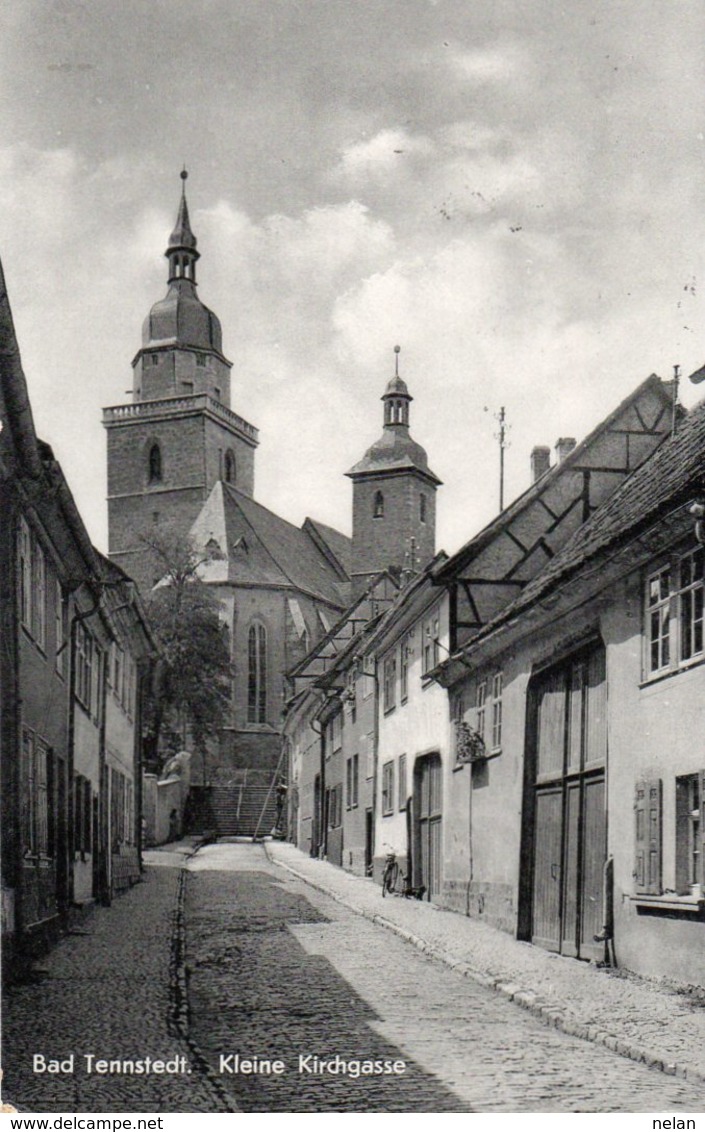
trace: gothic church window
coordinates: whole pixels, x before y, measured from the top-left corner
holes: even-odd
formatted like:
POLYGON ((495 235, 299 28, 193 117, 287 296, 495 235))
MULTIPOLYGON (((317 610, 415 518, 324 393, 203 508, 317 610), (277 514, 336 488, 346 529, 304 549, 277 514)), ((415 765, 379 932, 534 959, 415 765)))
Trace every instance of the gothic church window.
POLYGON ((248 723, 266 723, 267 697, 266 680, 267 676, 266 663, 266 630, 260 623, 250 626, 248 637, 248 723))
POLYGON ((154 443, 150 448, 148 462, 148 475, 150 484, 162 481, 162 461, 161 450, 158 444, 154 443))
POLYGON ((382 518, 384 515, 384 498, 381 491, 377 491, 374 496, 373 517, 376 518, 382 518))
POLYGON ((224 476, 225 482, 234 484, 236 479, 236 468, 234 454, 229 450, 225 453, 224 464, 224 476))

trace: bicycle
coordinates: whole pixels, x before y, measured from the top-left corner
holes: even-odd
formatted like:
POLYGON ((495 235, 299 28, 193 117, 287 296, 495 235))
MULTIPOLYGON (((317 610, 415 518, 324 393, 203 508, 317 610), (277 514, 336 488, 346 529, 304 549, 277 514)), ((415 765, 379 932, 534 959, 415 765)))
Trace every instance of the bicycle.
POLYGON ((382 878, 382 892, 383 898, 388 894, 421 900, 426 890, 425 886, 413 886, 409 874, 403 872, 397 860, 394 851, 390 851, 386 857, 382 878))

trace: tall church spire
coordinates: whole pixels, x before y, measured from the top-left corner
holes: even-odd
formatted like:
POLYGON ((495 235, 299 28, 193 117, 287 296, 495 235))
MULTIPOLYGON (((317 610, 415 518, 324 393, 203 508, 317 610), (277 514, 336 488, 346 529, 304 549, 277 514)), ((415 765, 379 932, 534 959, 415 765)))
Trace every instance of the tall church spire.
POLYGON ((168 242, 168 247, 165 254, 169 261, 169 283, 179 279, 185 279, 195 285, 196 281, 195 265, 200 255, 196 250, 197 240, 191 229, 189 214, 185 191, 185 184, 188 177, 188 171, 184 168, 180 175, 182 182, 182 191, 176 223, 168 242))

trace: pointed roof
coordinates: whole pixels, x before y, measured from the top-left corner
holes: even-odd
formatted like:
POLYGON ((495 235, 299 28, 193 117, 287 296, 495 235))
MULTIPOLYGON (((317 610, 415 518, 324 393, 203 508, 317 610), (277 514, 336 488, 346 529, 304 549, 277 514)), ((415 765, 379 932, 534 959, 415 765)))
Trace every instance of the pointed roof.
POLYGON ((197 244, 197 240, 191 229, 187 202, 185 194, 185 183, 188 176, 187 169, 183 169, 180 175, 182 180, 182 191, 176 223, 167 243, 169 248, 180 248, 195 251, 197 244))
POLYGON ((200 299, 197 292, 195 265, 200 256, 196 248, 197 240, 191 228, 185 192, 185 180, 188 175, 185 168, 181 174, 183 184, 176 223, 169 239, 165 255, 169 261, 168 290, 166 296, 152 306, 142 328, 142 348, 133 361, 133 366, 143 351, 166 346, 185 347, 215 354, 230 367, 222 352, 222 330, 220 320, 200 299))
MULTIPOLYGON (((192 534, 199 546, 210 547, 213 556, 200 570, 204 581, 256 586, 292 588, 339 609, 345 608, 348 598, 348 585, 308 531, 289 523, 231 485, 217 481, 191 530, 192 534)), ((344 535, 334 531, 339 546, 349 542, 344 535)))

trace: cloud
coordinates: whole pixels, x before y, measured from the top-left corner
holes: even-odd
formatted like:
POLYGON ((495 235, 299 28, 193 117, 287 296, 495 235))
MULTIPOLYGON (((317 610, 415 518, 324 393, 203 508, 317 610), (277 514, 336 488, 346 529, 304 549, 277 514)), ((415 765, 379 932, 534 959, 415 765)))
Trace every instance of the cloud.
POLYGON ((404 128, 387 128, 378 132, 371 138, 351 145, 342 151, 339 165, 333 170, 333 175, 350 181, 366 180, 372 176, 387 182, 396 175, 401 165, 402 169, 411 157, 428 158, 433 157, 436 147, 430 138, 420 135, 412 136, 404 128))
POLYGON ((482 49, 463 50, 454 46, 449 49, 447 55, 447 67, 456 79, 473 86, 492 84, 502 84, 526 75, 529 65, 529 58, 527 52, 515 44, 504 44, 482 49))

